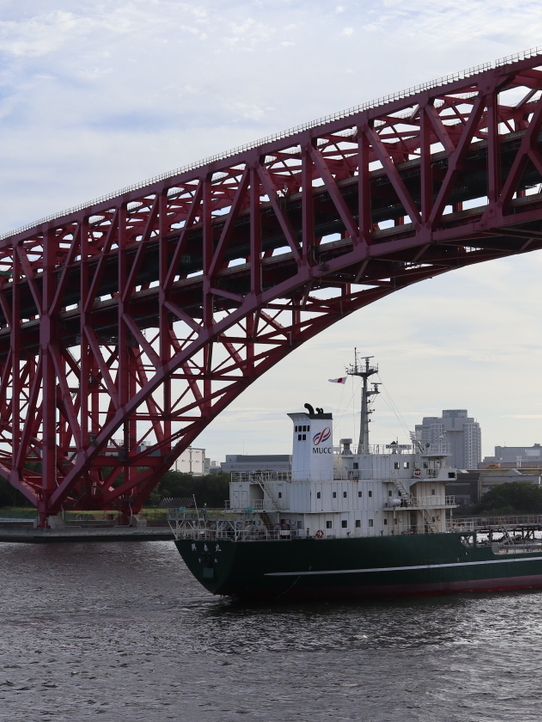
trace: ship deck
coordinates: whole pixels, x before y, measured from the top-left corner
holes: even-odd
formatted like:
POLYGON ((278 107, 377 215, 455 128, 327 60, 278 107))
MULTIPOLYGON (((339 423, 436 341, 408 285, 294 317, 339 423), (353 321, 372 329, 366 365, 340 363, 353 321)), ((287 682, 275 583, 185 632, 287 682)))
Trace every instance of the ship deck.
MULTIPOLYGON (((515 548, 515 554, 521 545, 528 546, 530 551, 535 548, 542 549, 542 515, 518 515, 516 516, 484 517, 467 517, 454 519, 449 523, 447 532, 460 535, 465 545, 492 545, 502 553, 507 549, 515 548)), ((193 512, 189 513, 184 512, 170 516, 171 535, 176 539, 210 540, 259 541, 284 541, 304 539, 313 539, 303 530, 269 528, 261 524, 256 526, 248 515, 238 518, 212 520, 193 512)), ((348 539, 365 538, 365 536, 353 534, 345 536, 325 533, 324 539, 348 539)), ((402 533, 388 534, 383 536, 411 536, 413 531, 406 531, 402 533)), ((418 533, 433 534, 432 530, 418 533)))

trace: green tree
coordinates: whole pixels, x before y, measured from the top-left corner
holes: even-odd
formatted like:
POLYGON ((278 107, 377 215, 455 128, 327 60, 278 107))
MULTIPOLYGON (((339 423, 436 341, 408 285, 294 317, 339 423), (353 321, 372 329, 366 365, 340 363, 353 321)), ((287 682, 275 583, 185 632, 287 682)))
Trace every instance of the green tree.
MULTIPOLYGON (((195 495, 198 506, 206 505, 211 508, 224 508, 224 502, 228 497, 229 475, 220 473, 194 477, 194 476, 174 471, 169 471, 164 475, 151 495, 150 506, 157 506, 162 498, 166 497, 183 498, 191 498, 195 495)), ((0 478, 0 506, 32 506, 26 498, 6 481, 0 478)))
POLYGON ((198 505, 202 507, 205 503, 210 508, 224 508, 224 502, 228 497, 229 476, 221 473, 202 476, 194 476, 174 471, 168 471, 162 478, 151 496, 151 505, 158 505, 161 499, 166 497, 181 498, 191 498, 195 496, 198 505))
POLYGON ((474 513, 479 514, 485 514, 489 513, 494 515, 513 514, 527 514, 531 513, 535 514, 542 513, 542 487, 526 482, 514 482, 510 483, 504 483, 494 487, 485 494, 478 505, 474 508, 474 513))

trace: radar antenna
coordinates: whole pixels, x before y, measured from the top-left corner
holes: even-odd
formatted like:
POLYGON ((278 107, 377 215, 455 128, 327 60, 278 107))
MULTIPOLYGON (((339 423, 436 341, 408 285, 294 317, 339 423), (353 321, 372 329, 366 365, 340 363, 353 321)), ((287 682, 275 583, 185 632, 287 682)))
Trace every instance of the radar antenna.
POLYGON ((369 427, 371 410, 369 406, 371 398, 379 393, 379 389, 380 383, 372 383, 370 389, 368 382, 369 377, 378 372, 378 365, 370 365, 370 360, 375 356, 358 356, 357 347, 354 350, 354 363, 346 368, 347 375, 360 377, 362 380, 361 403, 360 424, 360 431, 358 447, 358 454, 369 454, 369 427))

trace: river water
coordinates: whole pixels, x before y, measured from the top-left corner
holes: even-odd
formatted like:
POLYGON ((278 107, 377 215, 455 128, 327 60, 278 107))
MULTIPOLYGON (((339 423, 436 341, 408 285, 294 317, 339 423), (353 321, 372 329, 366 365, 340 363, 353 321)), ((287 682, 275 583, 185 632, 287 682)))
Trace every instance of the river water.
POLYGON ((242 607, 210 595, 191 577, 171 542, 43 545, 0 544, 0 598, 1 622, 0 719, 11 722, 86 721, 123 722, 180 720, 184 722, 367 721, 541 721, 539 666, 542 656, 541 593, 451 597, 428 600, 362 604, 327 604, 281 607, 242 607))

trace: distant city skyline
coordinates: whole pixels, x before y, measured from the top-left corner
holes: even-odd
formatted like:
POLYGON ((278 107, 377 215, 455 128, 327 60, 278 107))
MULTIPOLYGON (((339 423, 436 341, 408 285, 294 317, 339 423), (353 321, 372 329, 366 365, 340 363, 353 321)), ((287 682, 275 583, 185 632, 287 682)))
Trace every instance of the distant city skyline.
MULTIPOLYGON (((0 76, 0 185, 2 201, 1 233, 155 175, 368 100, 538 45, 542 36, 540 5, 530 0, 515 7, 504 0, 473 1, 469 4, 440 0, 430 4, 416 0, 406 6, 398 0, 329 3, 283 0, 219 4, 203 0, 194 5, 182 2, 71 2, 67 0, 26 0, 3 7, 0 34, 2 69, 0 76)), ((425 416, 439 415, 443 409, 465 408, 481 424, 483 456, 492 454, 495 446, 529 445, 542 440, 542 342, 541 253, 532 253, 466 268, 402 290, 340 322, 299 349, 256 382, 192 443, 217 460, 234 453, 289 453, 291 438, 287 412, 302 409, 306 400, 334 413, 336 439, 356 435, 358 389, 350 379, 346 385, 330 384, 352 360, 354 346, 377 361, 384 392, 376 401, 371 431, 372 441, 409 440, 408 432, 425 416)))
POLYGON ((470 416, 467 409, 443 409, 440 416, 423 417, 422 422, 415 425, 415 439, 430 453, 447 453, 447 461, 451 466, 461 469, 476 469, 482 460, 481 445, 481 433, 480 426, 474 417, 470 416))

